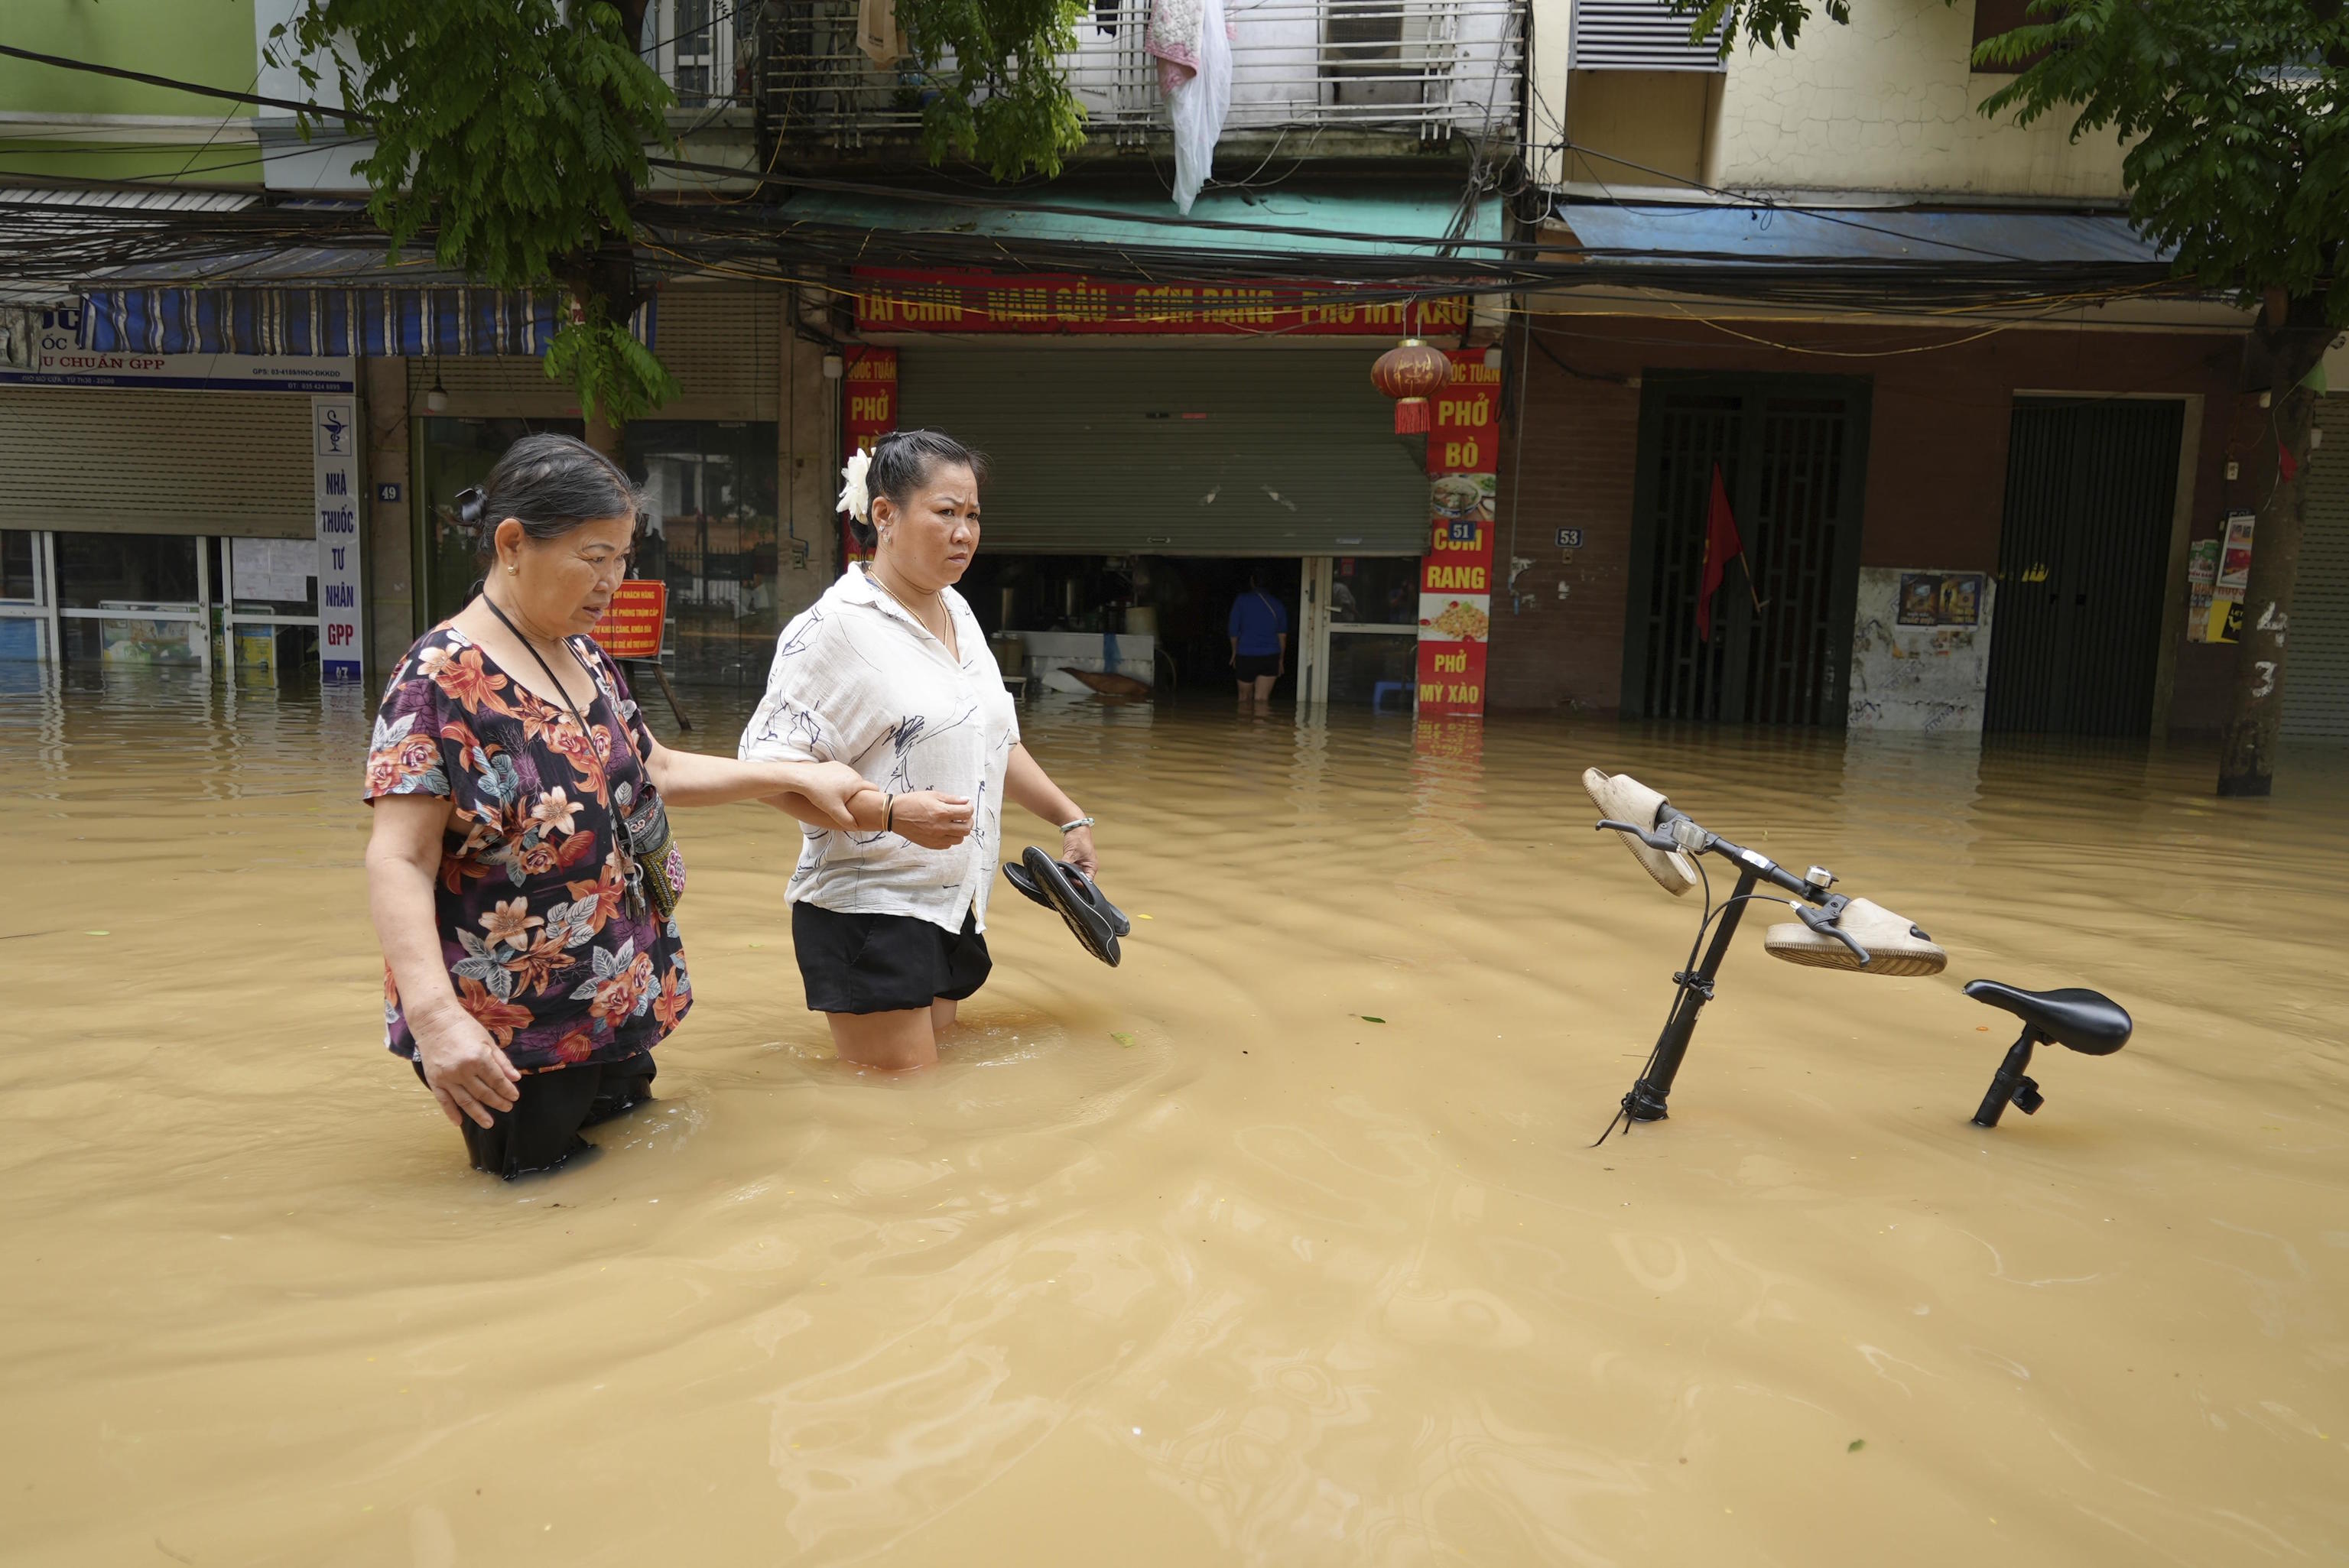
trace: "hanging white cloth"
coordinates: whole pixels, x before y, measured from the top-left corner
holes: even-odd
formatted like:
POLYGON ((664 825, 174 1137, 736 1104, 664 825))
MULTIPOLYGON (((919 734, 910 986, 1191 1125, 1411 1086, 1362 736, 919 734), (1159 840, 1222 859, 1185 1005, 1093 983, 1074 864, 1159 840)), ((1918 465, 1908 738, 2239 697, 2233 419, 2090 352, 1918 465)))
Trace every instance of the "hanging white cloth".
POLYGON ((1161 89, 1168 102, 1175 145, 1176 167, 1174 198, 1178 210, 1186 215, 1212 172, 1214 151, 1229 111, 1233 68, 1230 31, 1222 0, 1154 0, 1146 48, 1159 62, 1161 89))
POLYGON ((861 0, 858 15, 858 46, 877 70, 887 70, 894 67, 905 52, 901 30, 896 17, 895 0, 861 0))

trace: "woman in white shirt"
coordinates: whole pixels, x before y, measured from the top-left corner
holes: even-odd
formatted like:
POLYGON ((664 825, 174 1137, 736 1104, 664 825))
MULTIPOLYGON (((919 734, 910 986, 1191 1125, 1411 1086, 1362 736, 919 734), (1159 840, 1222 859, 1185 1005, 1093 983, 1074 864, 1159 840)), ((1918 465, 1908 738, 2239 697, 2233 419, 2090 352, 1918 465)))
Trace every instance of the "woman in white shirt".
POLYGON ((874 556, 869 566, 854 565, 781 633, 764 698, 742 735, 742 758, 844 761, 872 784, 851 803, 859 828, 852 833, 803 819, 804 846, 788 888, 795 947, 811 1009, 825 1013, 843 1059, 890 1071, 934 1064, 938 1036, 989 974, 984 918, 999 854, 1002 804, 1007 797, 1061 830, 1064 859, 1092 875, 1097 867, 1091 821, 1019 744, 1015 707, 971 610, 953 586, 969 567, 980 537, 980 459, 937 431, 884 435, 869 458, 851 459, 842 507, 874 556))

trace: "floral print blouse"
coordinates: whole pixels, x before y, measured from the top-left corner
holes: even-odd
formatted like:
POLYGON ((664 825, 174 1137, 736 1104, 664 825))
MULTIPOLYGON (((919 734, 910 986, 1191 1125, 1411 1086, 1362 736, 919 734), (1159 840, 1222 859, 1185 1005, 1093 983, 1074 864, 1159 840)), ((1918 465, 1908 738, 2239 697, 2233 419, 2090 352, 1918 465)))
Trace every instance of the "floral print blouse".
MULTIPOLYGON (((633 894, 616 817, 653 788, 639 761, 652 742, 618 668, 589 637, 570 639, 595 676, 599 696, 585 711, 586 735, 568 709, 541 698, 510 677, 460 631, 443 624, 415 643, 388 688, 373 730, 364 798, 427 793, 453 801, 435 894, 442 954, 460 1003, 526 1073, 622 1058, 650 1047, 674 1029, 692 1002, 677 926, 633 894)), ((387 966, 385 1012, 388 1049, 412 1058, 417 1049, 387 966)))

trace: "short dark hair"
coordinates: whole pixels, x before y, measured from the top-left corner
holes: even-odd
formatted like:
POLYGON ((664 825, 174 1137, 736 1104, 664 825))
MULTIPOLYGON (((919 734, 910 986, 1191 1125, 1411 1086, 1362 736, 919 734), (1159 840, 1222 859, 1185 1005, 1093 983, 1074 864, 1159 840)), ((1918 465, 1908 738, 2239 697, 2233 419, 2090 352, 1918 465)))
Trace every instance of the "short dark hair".
POLYGON ((607 457, 574 437, 543 433, 525 436, 513 443, 494 466, 483 486, 469 488, 456 497, 456 520, 477 533, 479 553, 485 558, 493 551, 495 529, 507 517, 519 521, 528 537, 538 542, 558 538, 586 523, 616 517, 636 518, 641 502, 638 491, 623 469, 607 457))
MULTIPOLYGON (((902 509, 941 466, 968 467, 981 484, 988 478, 985 456, 936 429, 885 432, 874 445, 866 482, 870 497, 886 497, 902 509)), ((859 543, 868 550, 875 543, 875 529, 869 519, 852 525, 859 543)))

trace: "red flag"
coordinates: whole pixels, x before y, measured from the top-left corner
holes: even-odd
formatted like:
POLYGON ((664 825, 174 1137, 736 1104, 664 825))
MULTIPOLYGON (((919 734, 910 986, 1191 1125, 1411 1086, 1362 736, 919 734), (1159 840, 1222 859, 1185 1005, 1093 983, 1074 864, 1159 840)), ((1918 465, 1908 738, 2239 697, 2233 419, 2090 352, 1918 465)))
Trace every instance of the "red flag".
POLYGON ((1697 610, 1697 625, 1701 639, 1710 640, 1713 600, 1724 580, 1729 561, 1743 555, 1744 549, 1729 503, 1720 465, 1713 466, 1700 596, 1697 610))

